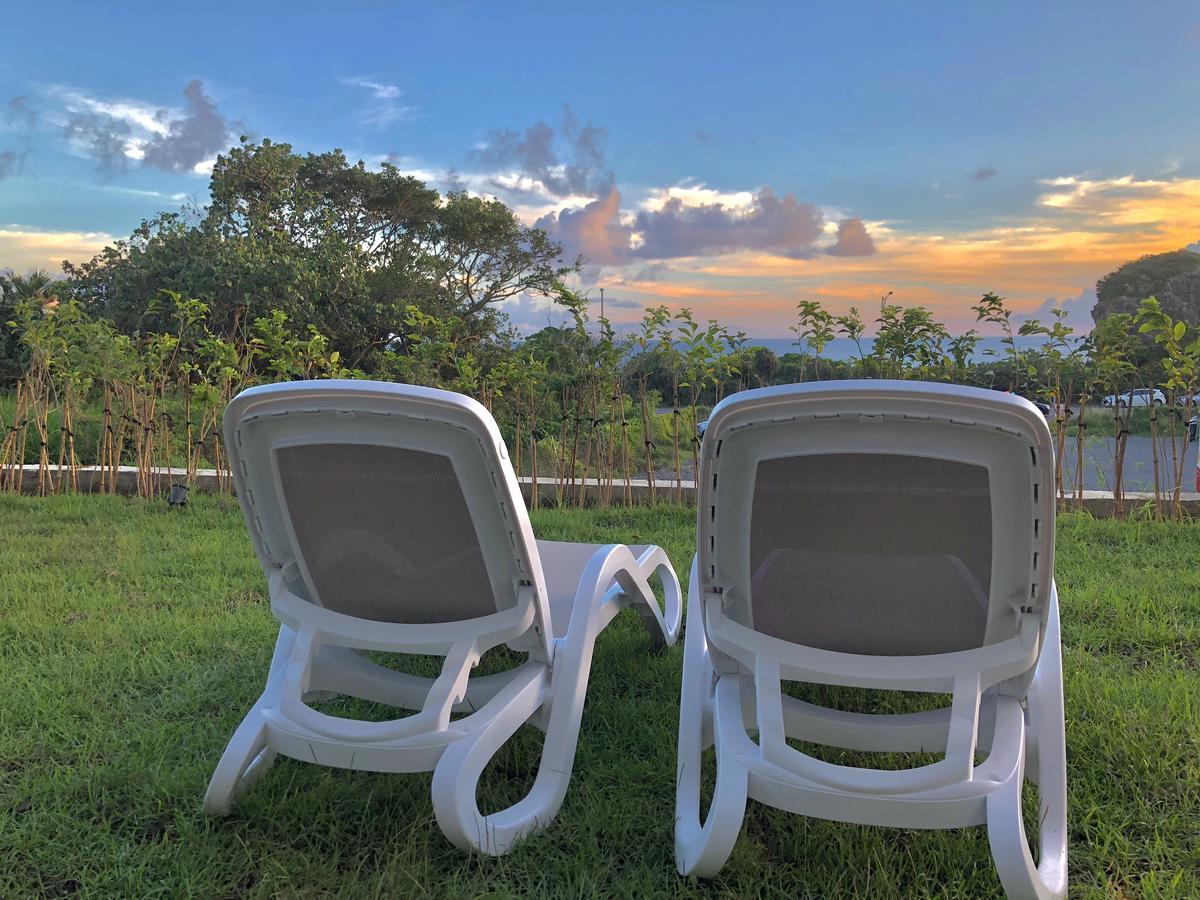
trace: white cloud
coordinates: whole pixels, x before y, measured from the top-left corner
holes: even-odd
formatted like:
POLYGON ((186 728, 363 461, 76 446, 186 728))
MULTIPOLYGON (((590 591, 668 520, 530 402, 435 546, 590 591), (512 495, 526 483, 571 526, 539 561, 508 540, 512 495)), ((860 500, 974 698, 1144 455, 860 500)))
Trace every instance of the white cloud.
POLYGON ((670 201, 677 200, 685 207, 693 207, 717 205, 733 211, 749 212, 754 205, 755 193, 750 191, 722 192, 707 187, 702 183, 682 183, 665 188, 653 189, 640 205, 642 209, 651 212, 661 212, 670 201))
POLYGON ((183 114, 178 110, 169 110, 134 100, 126 99, 107 101, 88 95, 81 91, 62 87, 51 88, 51 93, 60 97, 65 108, 70 112, 89 112, 124 122, 143 131, 164 136, 169 133, 171 120, 181 118, 183 114))
POLYGON ((1089 180, 1078 176, 1069 176, 1044 179, 1039 182, 1045 186, 1058 189, 1040 195, 1036 200, 1041 206, 1063 209, 1078 206, 1090 196, 1119 189, 1140 190, 1155 190, 1165 186, 1166 182, 1151 179, 1137 180, 1131 175, 1114 178, 1089 180))
POLYGON ((160 201, 165 200, 175 202, 185 202, 189 196, 183 192, 168 193, 152 190, 129 188, 107 184, 99 186, 99 189, 106 192, 139 197, 160 201))
POLYGON ((517 130, 507 128, 489 130, 486 140, 471 153, 471 160, 489 171, 516 172, 530 180, 541 197, 563 198, 585 196, 588 202, 606 194, 614 187, 614 176, 605 159, 607 129, 591 124, 582 125, 569 106, 563 106, 557 128, 540 119, 529 127, 517 130))
POLYGON ((339 78, 342 83, 366 89, 377 99, 389 100, 398 99, 402 94, 401 89, 396 85, 382 83, 359 77, 339 78))
POLYGON ((374 102, 362 112, 360 118, 365 125, 383 126, 392 122, 411 118, 417 108, 398 102, 403 95, 401 88, 397 85, 381 82, 368 77, 338 77, 339 81, 346 85, 367 91, 370 97, 374 102))
POLYGON ((50 86, 44 93, 59 105, 46 116, 48 122, 60 129, 66 140, 69 152, 75 155, 96 160, 102 172, 110 175, 127 170, 131 162, 140 163, 142 167, 205 175, 212 170, 208 161, 234 143, 233 129, 198 79, 193 79, 183 90, 185 107, 163 107, 127 98, 105 99, 75 88, 59 85, 50 86))
POLYGON ((487 171, 465 171, 435 165, 413 156, 394 154, 357 154, 347 151, 349 158, 361 158, 370 169, 377 169, 385 163, 390 163, 403 175, 416 178, 441 191, 464 191, 475 196, 500 199, 510 206, 523 223, 532 224, 546 214, 563 209, 579 209, 589 204, 593 198, 582 195, 557 196, 539 180, 521 172, 513 170, 487 171))

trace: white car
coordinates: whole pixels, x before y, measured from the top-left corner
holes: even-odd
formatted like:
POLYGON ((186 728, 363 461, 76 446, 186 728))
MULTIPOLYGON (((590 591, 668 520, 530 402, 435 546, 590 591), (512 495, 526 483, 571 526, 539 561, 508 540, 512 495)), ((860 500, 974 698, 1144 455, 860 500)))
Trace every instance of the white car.
POLYGON ((1162 405, 1166 403, 1166 397, 1160 389, 1138 389, 1131 392, 1111 395, 1104 397, 1101 402, 1103 406, 1110 407, 1138 406, 1147 407, 1152 405, 1162 405))

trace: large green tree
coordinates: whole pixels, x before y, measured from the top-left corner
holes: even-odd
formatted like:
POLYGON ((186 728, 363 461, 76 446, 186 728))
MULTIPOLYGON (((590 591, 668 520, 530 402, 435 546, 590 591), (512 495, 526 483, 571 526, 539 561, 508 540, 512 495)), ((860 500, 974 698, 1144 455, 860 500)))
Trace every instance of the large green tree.
POLYGON ((379 351, 402 336, 405 312, 410 304, 434 316, 458 316, 481 335, 492 335, 503 322, 497 304, 522 294, 556 295, 563 277, 579 266, 561 259, 561 248, 540 229, 525 227, 504 203, 459 193, 440 194, 385 162, 377 172, 349 162, 340 150, 319 154, 297 155, 290 145, 268 141, 244 143, 218 158, 210 185, 211 201, 207 209, 162 214, 83 265, 66 267, 79 297, 127 331, 164 328, 166 315, 157 302, 166 288, 209 303, 213 327, 233 336, 250 320, 278 308, 296 322, 315 325, 352 366, 371 368, 379 351))
POLYGON ((1126 263, 1097 281, 1097 303, 1092 312, 1093 319, 1097 322, 1113 314, 1135 314, 1141 302, 1151 296, 1157 296, 1164 311, 1175 319, 1200 325, 1200 253, 1184 249, 1160 254, 1147 255, 1126 263))
POLYGON ((8 270, 0 270, 0 385, 9 385, 17 381, 25 370, 28 360, 27 350, 21 343, 18 329, 9 325, 16 322, 20 305, 31 300, 47 301, 53 298, 55 281, 45 270, 32 270, 22 275, 8 270))

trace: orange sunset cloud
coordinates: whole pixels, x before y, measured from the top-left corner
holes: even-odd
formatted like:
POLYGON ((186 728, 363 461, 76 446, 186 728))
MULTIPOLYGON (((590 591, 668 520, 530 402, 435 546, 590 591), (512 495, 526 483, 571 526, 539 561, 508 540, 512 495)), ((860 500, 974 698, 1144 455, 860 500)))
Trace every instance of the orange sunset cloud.
POLYGON ((1049 298, 1071 299, 1095 283, 1097 278, 1124 262, 1142 255, 1178 249, 1200 238, 1200 179, 1141 180, 1127 176, 1112 179, 1058 178, 1042 181, 1043 192, 1023 220, 973 230, 933 233, 905 230, 902 224, 867 223, 878 252, 862 256, 813 255, 807 258, 792 258, 768 252, 745 251, 714 257, 693 257, 671 261, 674 282, 628 282, 625 289, 650 303, 697 299, 698 314, 735 322, 759 333, 780 333, 789 324, 794 301, 805 297, 823 300, 830 309, 841 313, 853 304, 868 310, 890 289, 894 302, 929 307, 956 329, 975 324, 969 306, 983 291, 994 290, 1005 296, 1016 311, 1033 312, 1049 298))

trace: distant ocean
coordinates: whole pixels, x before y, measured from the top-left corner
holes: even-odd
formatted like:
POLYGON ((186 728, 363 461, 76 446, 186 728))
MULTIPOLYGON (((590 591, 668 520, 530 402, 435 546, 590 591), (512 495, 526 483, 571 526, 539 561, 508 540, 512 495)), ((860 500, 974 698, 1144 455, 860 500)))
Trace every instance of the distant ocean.
MULTIPOLYGON (((859 351, 854 341, 847 338, 836 338, 824 347, 821 358, 838 361, 852 360, 858 357, 859 351)), ((986 362, 1005 355, 1008 350, 1001 337, 989 336, 980 338, 972 359, 976 362, 986 362)), ((795 338, 748 338, 746 346, 761 346, 771 350, 780 356, 789 353, 799 353, 795 338)), ((1042 347, 1045 341, 1044 337, 1016 337, 1017 347, 1022 350, 1042 347)), ((865 337, 862 341, 862 353, 866 355, 872 352, 873 340, 865 337)))
MULTIPOLYGON (((972 357, 973 362, 986 362, 1006 356, 1007 348, 1002 337, 997 336, 980 337, 972 357)), ((824 360, 845 361, 859 358, 859 349, 853 340, 846 338, 835 338, 824 347, 821 356, 824 360)), ((746 339, 745 347, 763 346, 781 357, 786 354, 799 352, 795 338, 783 337, 768 338, 752 337, 746 339)), ((1015 342, 1021 351, 1040 347, 1046 342, 1043 336, 1018 337, 1015 342)), ((873 351, 873 338, 865 337, 861 341, 861 352, 865 357, 873 351)), ((620 337, 629 337, 630 331, 619 332, 620 337)), ((637 351, 632 346, 626 350, 631 355, 637 351)), ((681 351, 683 344, 676 344, 681 351)))

